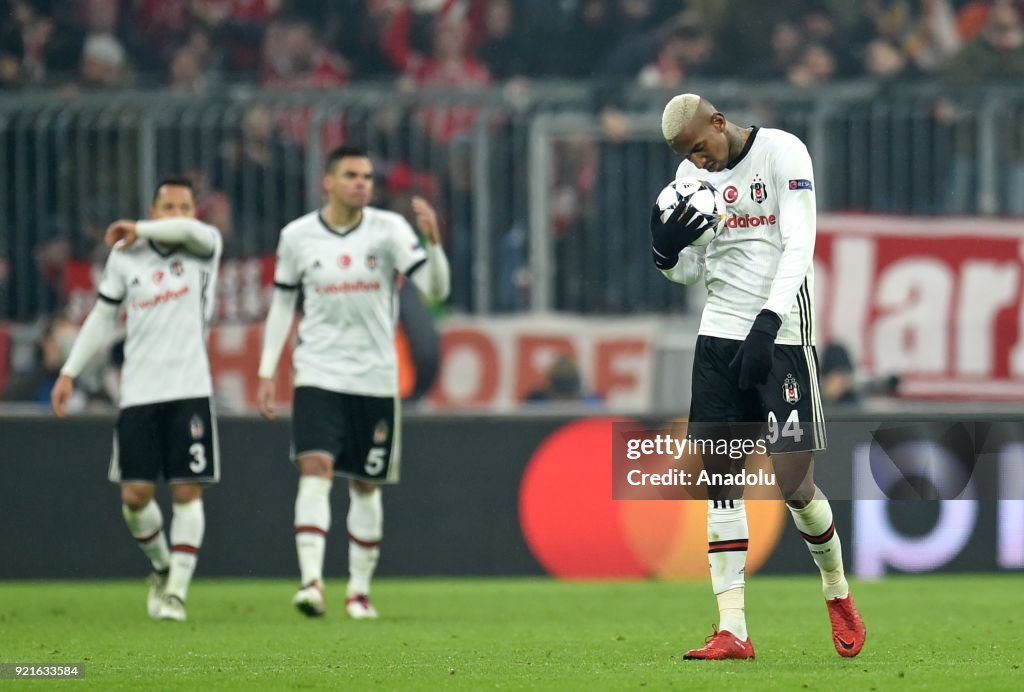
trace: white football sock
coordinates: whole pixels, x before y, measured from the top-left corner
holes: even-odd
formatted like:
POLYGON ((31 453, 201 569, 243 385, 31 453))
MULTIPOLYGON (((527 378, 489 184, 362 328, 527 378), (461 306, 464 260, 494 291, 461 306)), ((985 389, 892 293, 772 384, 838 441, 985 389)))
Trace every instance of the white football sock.
POLYGON ((302 586, 315 582, 322 582, 326 537, 331 525, 330 494, 333 482, 331 478, 309 475, 302 475, 299 480, 294 512, 295 539, 302 586))
POLYGON ((163 522, 162 513, 158 504, 155 500, 151 500, 145 507, 138 511, 132 510, 128 505, 122 505, 122 513, 131 535, 135 538, 141 550, 150 560, 154 569, 161 572, 167 570, 170 562, 170 553, 166 535, 163 529, 163 522))
POLYGON ((720 613, 719 629, 729 631, 742 641, 748 638, 744 607, 745 562, 748 548, 748 527, 744 500, 708 501, 708 523, 707 527, 709 559, 712 583, 718 602, 720 613))
POLYGON ((202 498, 190 502, 173 504, 173 516, 171 528, 171 559, 166 594, 178 596, 184 602, 194 572, 205 529, 205 518, 202 498))
POLYGON ((383 525, 382 494, 379 487, 368 493, 359 493, 349 486, 350 503, 347 519, 347 527, 349 535, 349 564, 350 578, 347 591, 349 596, 370 593, 370 582, 379 559, 383 525))
POLYGON ((847 597, 849 590, 844 571, 840 539, 835 529, 832 511, 829 502, 816 485, 814 497, 805 507, 799 509, 788 507, 793 519, 822 575, 824 596, 828 600, 847 597))

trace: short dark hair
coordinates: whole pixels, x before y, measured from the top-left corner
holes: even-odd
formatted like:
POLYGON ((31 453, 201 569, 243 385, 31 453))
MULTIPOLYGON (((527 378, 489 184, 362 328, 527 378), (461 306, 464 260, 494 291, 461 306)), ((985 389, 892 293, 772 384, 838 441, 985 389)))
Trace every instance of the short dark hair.
POLYGON ((366 149, 360 146, 348 145, 344 145, 336 148, 328 154, 325 164, 325 172, 331 172, 337 163, 343 159, 348 157, 369 158, 369 154, 366 149))
POLYGON ((193 184, 191 180, 182 176, 169 176, 160 180, 154 189, 151 204, 156 204, 160 191, 162 187, 167 186, 184 187, 189 189, 192 193, 194 198, 195 193, 193 184))

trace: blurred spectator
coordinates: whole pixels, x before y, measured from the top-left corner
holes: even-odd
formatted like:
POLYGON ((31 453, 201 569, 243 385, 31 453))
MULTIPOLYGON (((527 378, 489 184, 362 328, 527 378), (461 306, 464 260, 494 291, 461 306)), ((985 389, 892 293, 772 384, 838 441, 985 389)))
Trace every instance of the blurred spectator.
POLYGON ((864 67, 869 75, 899 76, 904 71, 911 76, 936 69, 959 50, 962 43, 957 27, 955 10, 950 0, 868 0, 863 4, 859 37, 864 46, 864 67), (898 50, 902 56, 894 55, 890 49, 898 50))
POLYGON ((16 27, 9 25, 0 25, 0 89, 9 89, 19 87, 22 81, 22 62, 24 47, 20 31, 16 27))
MULTIPOLYGON (((50 0, 10 0, 10 10, 15 23, 8 28, 8 32, 15 31, 20 35, 21 58, 20 62, 21 82, 35 84, 47 82, 56 84, 75 78, 83 43, 83 33, 80 29, 57 20, 54 15, 54 3, 50 0)), ((17 41, 12 39, 11 46, 15 49, 17 41)))
POLYGON ((614 25, 610 0, 581 0, 577 3, 575 18, 570 30, 573 40, 573 50, 563 54, 560 59, 561 69, 556 68, 557 72, 566 76, 579 77, 591 76, 606 54, 614 35, 614 25))
POLYGON ((822 353, 820 368, 820 380, 822 399, 825 404, 852 405, 858 404, 865 398, 891 397, 897 395, 901 377, 894 375, 886 375, 865 379, 858 376, 850 353, 843 344, 836 342, 826 344, 822 353))
POLYGON ((664 40, 655 60, 643 68, 637 78, 641 85, 653 88, 672 89, 679 87, 685 80, 707 75, 715 46, 713 36, 702 29, 697 18, 684 16, 677 20, 671 31, 664 40))
POLYGON ((254 74, 259 67, 261 43, 264 28, 279 7, 281 0, 190 0, 189 9, 193 24, 202 27, 217 36, 219 42, 223 44, 229 68, 236 73, 247 74, 254 74))
POLYGON ((798 60, 803 40, 800 32, 795 24, 789 21, 781 21, 774 25, 771 40, 771 54, 767 61, 761 61, 752 67, 752 76, 766 80, 784 80, 791 66, 798 60))
POLYGON ((553 363, 548 371, 545 385, 541 388, 527 394, 524 400, 529 403, 558 403, 581 402, 592 404, 599 404, 601 400, 599 396, 584 391, 581 378, 576 360, 572 356, 566 355, 561 355, 553 363))
POLYGON ((187 46, 182 46, 175 53, 171 61, 169 75, 169 88, 180 93, 197 94, 203 93, 207 87, 207 81, 201 67, 199 59, 195 51, 187 46))
POLYGON ((141 67, 146 70, 164 72, 169 60, 177 46, 180 46, 189 26, 188 0, 134 0, 129 6, 127 25, 132 27, 134 48, 141 67))
POLYGON ((1022 26, 1020 12, 1014 3, 1007 0, 996 0, 989 12, 983 32, 947 63, 944 70, 944 77, 952 83, 961 84, 975 83, 986 80, 1000 80, 1018 82, 1024 75, 1024 30, 1022 26))
MULTIPOLYGON (((853 49, 848 39, 839 29, 836 21, 828 6, 821 0, 810 0, 803 12, 798 25, 804 45, 818 45, 830 54, 833 65, 828 78, 834 75, 844 77, 854 74, 858 71, 853 49)), ((820 59, 821 51, 815 51, 818 55, 811 60, 820 59)), ((807 51, 803 55, 806 60, 807 51)))
POLYGON ((53 306, 61 304, 64 296, 64 273, 68 261, 73 255, 73 249, 71 240, 68 235, 61 233, 37 244, 33 249, 33 256, 38 274, 47 289, 47 304, 53 306))
POLYGON ((351 63, 352 73, 363 79, 376 79, 395 76, 405 69, 406 52, 412 50, 407 44, 407 26, 401 22, 410 10, 404 3, 387 0, 334 0, 327 2, 320 0, 294 0, 287 5, 291 11, 311 20, 322 29, 324 45, 342 53, 351 63), (388 45, 390 40, 398 45, 388 45))
POLYGON ((908 76, 908 63, 907 56, 897 47, 885 39, 875 39, 865 48, 865 68, 869 76, 883 80, 891 80, 908 76))
POLYGON ((532 71, 529 56, 532 48, 518 26, 516 12, 512 0, 490 0, 487 6, 484 38, 480 50, 480 56, 483 63, 494 78, 500 80, 529 75, 532 71))
POLYGON ((836 72, 837 66, 836 58, 828 48, 821 44, 810 44, 803 49, 798 60, 790 69, 787 74, 787 79, 791 85, 803 88, 808 88, 822 85, 832 80, 836 72))
POLYGON ((216 186, 228 196, 235 226, 245 229, 243 253, 251 254, 275 247, 278 232, 289 219, 289 203, 295 206, 304 200, 301 159, 293 146, 277 135, 273 117, 269 109, 263 106, 254 106, 248 110, 243 118, 242 129, 233 140, 226 142, 221 154, 220 168, 216 186))
POLYGON ((852 357, 844 345, 834 342, 825 345, 822 355, 820 370, 821 392, 824 403, 829 404, 853 404, 859 401, 852 357))
POLYGON ((916 24, 904 38, 903 45, 913 64, 922 72, 929 72, 938 68, 961 49, 962 43, 956 21, 956 16, 950 0, 920 0, 920 14, 916 19, 916 24))
MULTIPOLYGON (((421 87, 443 87, 453 89, 471 89, 488 85, 491 77, 487 68, 469 53, 467 44, 469 25, 464 18, 453 18, 437 22, 435 33, 433 54, 412 76, 415 85, 421 87)), ((424 128, 435 142, 445 144, 473 126, 478 111, 476 107, 455 106, 441 108, 437 107, 423 108, 419 115, 424 128)))
POLYGON ((668 6, 664 3, 658 3, 653 0, 616 0, 616 18, 615 25, 620 41, 625 41, 658 27, 661 21, 668 18, 663 11, 668 6))
MULTIPOLYGON (((44 324, 36 344, 34 364, 31 370, 12 377, 4 394, 4 400, 45 404, 49 403, 50 392, 62 366, 70 351, 78 331, 74 323, 63 317, 54 317, 44 324)), ((76 394, 80 398, 79 409, 85 400, 85 389, 76 394)))
POLYGON ((119 25, 119 0, 84 0, 85 27, 89 35, 106 35, 117 36, 119 25))
POLYGON ((223 49, 214 43, 214 39, 209 31, 201 27, 194 27, 187 33, 185 42, 174 51, 169 64, 168 75, 168 85, 174 91, 196 94, 207 92, 221 81, 226 61, 223 49))
MULTIPOLYGON (((697 18, 689 39, 721 48, 712 61, 727 74, 782 76, 801 58, 793 48, 794 33, 804 45, 822 45, 830 54, 835 78, 873 74, 898 75, 935 69, 955 54, 962 40, 969 40, 987 26, 991 7, 1002 0, 864 0, 855 4, 834 0, 778 0, 772 3, 752 3, 747 0, 520 0, 151 0, 79 0, 73 4, 45 0, 0 0, 7 21, 0 23, 0 87, 47 83, 74 76, 86 35, 108 37, 120 45, 125 66, 129 64, 147 86, 155 75, 178 90, 197 94, 219 72, 234 80, 256 76, 269 87, 318 88, 342 85, 355 75, 361 79, 420 73, 436 54, 437 26, 462 25, 464 52, 478 57, 497 80, 518 76, 588 76, 600 65, 602 73, 630 81, 646 64, 645 83, 677 83, 670 53, 700 53, 705 48, 681 42, 655 57, 650 36, 662 32, 680 11, 697 18), (891 49, 904 53, 905 69, 899 69, 900 59, 891 49), (860 21, 853 31, 846 23, 860 21)), ((87 66, 90 83, 107 86, 118 81, 107 72, 119 60, 108 50, 101 67, 87 66)), ((795 70, 797 83, 815 82, 804 65, 795 70)))
MULTIPOLYGON (((984 30, 946 65, 943 75, 950 83, 963 85, 987 81, 998 81, 1008 84, 1018 84, 1024 77, 1024 30, 1019 9, 1011 0, 996 0, 989 12, 984 30)), ((1002 209, 1013 215, 1024 215, 1024 196, 1020 193, 1024 182, 1024 140, 1019 123, 1013 123, 1003 138, 1002 158, 1005 163, 1001 183, 1002 209)), ((952 164, 951 187, 949 198, 950 211, 958 213, 967 209, 976 183, 975 163, 969 138, 962 143, 952 164)))
POLYGON ((262 54, 262 84, 270 88, 304 89, 340 87, 348 82, 350 71, 348 64, 339 56, 323 47, 311 23, 303 18, 274 19, 268 27, 264 36, 262 54))
POLYGON ((206 171, 200 168, 193 168, 186 173, 185 177, 192 182, 196 208, 196 218, 217 228, 221 233, 224 257, 235 257, 239 255, 230 199, 225 193, 214 188, 206 171))
POLYGON ((126 62, 126 55, 123 47, 117 39, 108 34, 93 34, 86 39, 83 47, 80 67, 81 85, 87 88, 104 89, 126 88, 129 84, 126 62))

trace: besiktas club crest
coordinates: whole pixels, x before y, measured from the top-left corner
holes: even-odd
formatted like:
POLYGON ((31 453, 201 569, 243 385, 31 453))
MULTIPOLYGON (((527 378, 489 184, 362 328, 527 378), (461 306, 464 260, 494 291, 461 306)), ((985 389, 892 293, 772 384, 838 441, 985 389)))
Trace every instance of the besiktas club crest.
POLYGON ((373 435, 373 442, 377 445, 382 445, 387 441, 390 430, 390 427, 388 423, 384 418, 378 421, 375 427, 373 435))
POLYGON ((763 203, 767 200, 768 194, 766 185, 759 175, 755 175, 750 187, 751 193, 751 198, 758 203, 763 203))
POLYGON ((202 438, 205 432, 203 422, 201 418, 197 414, 193 414, 190 421, 190 432, 193 440, 198 440, 202 438))
POLYGON ((798 384, 792 373, 788 373, 783 382, 783 393, 785 401, 790 404, 794 404, 798 402, 801 396, 798 384))

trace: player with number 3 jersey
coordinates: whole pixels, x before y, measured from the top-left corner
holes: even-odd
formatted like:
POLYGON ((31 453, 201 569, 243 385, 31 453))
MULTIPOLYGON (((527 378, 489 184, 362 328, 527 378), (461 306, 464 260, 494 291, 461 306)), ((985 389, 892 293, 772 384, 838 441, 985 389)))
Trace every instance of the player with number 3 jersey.
POLYGON ((56 415, 65 417, 74 381, 94 354, 106 343, 106 335, 113 329, 120 307, 126 312, 125 358, 121 380, 120 412, 117 420, 109 478, 121 486, 123 515, 130 531, 153 566, 148 602, 149 615, 155 619, 185 621, 185 601, 206 527, 202 498, 203 487, 219 482, 220 472, 216 420, 211 402, 212 386, 206 343, 206 324, 212 315, 216 276, 223 244, 218 229, 195 220, 195 200, 191 182, 182 178, 166 178, 156 187, 148 221, 120 220, 107 227, 105 241, 112 248, 101 279, 97 303, 85 321, 52 392, 51 400, 56 415), (169 546, 160 508, 154 499, 155 483, 162 479, 170 485, 173 508, 169 546))

